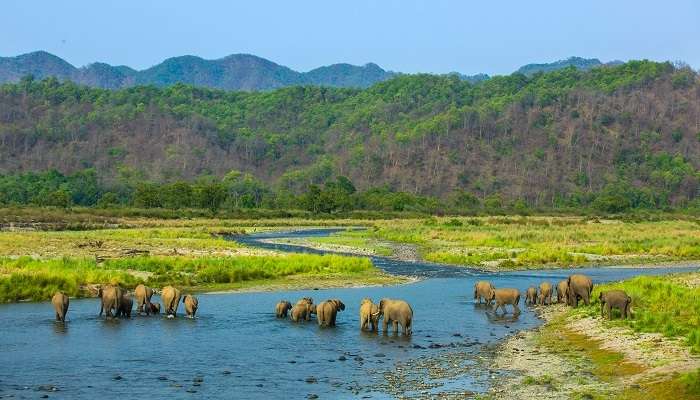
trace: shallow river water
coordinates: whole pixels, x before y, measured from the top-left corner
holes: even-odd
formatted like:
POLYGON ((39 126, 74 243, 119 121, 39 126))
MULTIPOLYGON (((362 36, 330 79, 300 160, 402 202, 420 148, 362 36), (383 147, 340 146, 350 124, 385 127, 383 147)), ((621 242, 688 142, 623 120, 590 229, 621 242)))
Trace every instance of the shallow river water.
MULTIPOLYGON (((491 344, 516 331, 533 327, 540 323, 521 302, 522 314, 516 319, 494 315, 492 311, 473 305, 472 288, 476 280, 489 279, 497 286, 525 288, 546 279, 554 283, 570 274, 570 270, 533 271, 495 274, 425 263, 412 263, 374 257, 373 263, 387 272, 425 278, 417 283, 388 287, 383 287, 251 293, 201 294, 197 320, 134 316, 131 320, 106 321, 97 317, 99 306, 98 299, 71 299, 67 324, 54 323, 52 306, 47 302, 0 305, 0 397, 88 399, 107 394, 123 398, 312 398, 387 398, 392 396, 382 385, 385 381, 384 373, 408 362, 442 356, 456 352, 476 354, 485 344, 491 344), (383 297, 403 298, 412 304, 414 311, 413 337, 407 337, 359 332, 359 300, 369 296, 376 301, 383 297), (294 301, 302 296, 311 296, 318 302, 330 298, 341 298, 347 309, 339 314, 337 328, 321 329, 315 323, 297 324, 274 318, 273 309, 279 299, 294 301)), ((459 367, 471 371, 454 378, 432 380, 433 392, 444 390, 485 391, 488 383, 486 372, 465 357, 459 367)), ((689 268, 638 269, 625 268, 578 269, 598 282, 623 279, 641 274, 659 274, 684 270, 689 268)), ((293 251, 310 251, 302 248, 258 242, 264 238, 327 235, 332 229, 255 235, 236 239, 250 245, 293 251)))

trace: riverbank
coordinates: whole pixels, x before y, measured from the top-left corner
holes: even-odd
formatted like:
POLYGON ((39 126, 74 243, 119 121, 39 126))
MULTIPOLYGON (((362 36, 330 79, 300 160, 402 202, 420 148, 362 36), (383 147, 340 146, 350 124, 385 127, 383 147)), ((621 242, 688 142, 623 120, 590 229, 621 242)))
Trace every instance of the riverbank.
POLYGON ((331 246, 341 246, 343 252, 356 254, 377 253, 377 249, 392 252, 391 257, 407 261, 422 260, 449 265, 469 267, 494 272, 529 269, 605 266, 665 264, 700 260, 700 220, 694 218, 647 221, 609 220, 586 217, 433 217, 424 219, 382 220, 374 221, 364 230, 349 230, 336 233, 326 238, 311 238, 302 244, 316 248, 327 249, 331 246), (395 250, 409 248, 408 254, 395 250))
POLYGON ((601 285, 596 291, 632 285, 639 287, 639 292, 632 294, 634 319, 626 321, 610 321, 599 318, 599 304, 574 310, 561 305, 537 308, 538 314, 546 323, 533 331, 522 331, 510 337, 497 347, 490 359, 491 367, 506 372, 494 378, 487 399, 536 398, 565 399, 575 398, 584 399, 612 398, 623 399, 700 399, 700 357, 692 348, 698 317, 694 304, 683 304, 669 300, 665 306, 657 308, 645 301, 643 295, 654 300, 655 291, 683 290, 689 298, 696 298, 698 289, 682 282, 698 282, 700 273, 678 275, 671 277, 637 278, 623 283, 601 285), (666 313, 679 315, 678 319, 663 318, 666 313), (655 326, 650 325, 649 319, 662 320, 655 326))

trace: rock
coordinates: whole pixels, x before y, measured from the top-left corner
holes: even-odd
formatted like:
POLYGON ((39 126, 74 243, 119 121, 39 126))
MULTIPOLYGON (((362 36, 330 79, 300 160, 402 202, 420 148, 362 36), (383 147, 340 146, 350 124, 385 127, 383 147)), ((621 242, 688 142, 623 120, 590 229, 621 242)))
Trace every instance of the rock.
POLYGON ((455 333, 451 336, 457 337, 461 337, 462 335, 459 333, 455 333))
POLYGON ((348 359, 343 355, 342 355, 337 359, 340 361, 345 361, 348 359))
POLYGON ((157 379, 161 381, 166 381, 168 378, 165 376, 159 376, 157 379))
POLYGON ((374 354, 374 357, 383 358, 381 357, 386 357, 386 355, 382 353, 378 353, 374 354))
POLYGON ((121 375, 117 374, 112 377, 112 379, 117 381, 122 380, 123 380, 123 377, 121 375))
POLYGON ((185 391, 188 393, 195 393, 198 391, 192 388, 190 388, 185 391))
MULTIPOLYGON (((49 384, 44 384, 46 385, 41 385, 37 387, 37 390, 41 391, 45 391, 54 392, 58 391, 58 389, 56 386, 49 384)), ((28 387, 25 387, 25 389, 28 389, 28 387)))
POLYGON ((364 359, 362 357, 358 356, 353 359, 356 361, 363 361, 364 359))
POLYGON ((50 397, 46 394, 42 394, 44 395, 40 396, 40 398, 48 398, 50 397))
POLYGON ((203 377, 199 376, 198 376, 193 379, 193 382, 198 383, 200 383, 204 381, 203 377))
POLYGON ((229 370, 225 370, 221 373, 224 375, 230 375, 231 373, 231 371, 229 370))
POLYGON ((297 361, 293 360, 289 361, 288 362, 288 363, 293 364, 297 363, 297 361))
POLYGON ((317 378, 313 376, 311 376, 306 378, 305 382, 309 384, 314 384, 318 382, 317 378))
POLYGON ((256 384, 256 387, 261 387, 259 388, 263 387, 263 384, 259 383, 261 384, 256 384))
POLYGON ((201 383, 199 382, 193 382, 193 386, 201 386, 201 383))
POLYGON ((416 344, 412 346, 414 347, 412 348, 417 349, 424 349, 426 348, 420 345, 416 344))
POLYGON ((317 395, 312 393, 307 395, 307 399, 317 399, 320 397, 317 395))

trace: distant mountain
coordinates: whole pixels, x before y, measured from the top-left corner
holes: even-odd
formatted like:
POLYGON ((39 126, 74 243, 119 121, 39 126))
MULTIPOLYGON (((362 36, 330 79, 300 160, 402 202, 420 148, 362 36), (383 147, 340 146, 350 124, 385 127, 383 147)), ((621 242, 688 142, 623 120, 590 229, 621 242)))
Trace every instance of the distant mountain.
POLYGON ((550 63, 536 64, 528 64, 519 68, 515 73, 520 73, 529 76, 533 75, 539 72, 548 72, 565 68, 572 66, 582 70, 588 70, 592 68, 604 65, 599 59, 595 58, 589 59, 578 57, 571 57, 564 60, 561 60, 550 63))
POLYGON ((44 51, 39 51, 14 57, 0 57, 0 83, 15 82, 30 74, 36 78, 55 77, 61 80, 68 80, 94 87, 117 89, 142 84, 150 84, 158 86, 167 86, 179 83, 228 90, 244 90, 248 91, 267 90, 296 85, 310 85, 364 88, 393 77, 395 73, 384 70, 375 64, 356 66, 348 64, 337 64, 318 68, 305 73, 298 72, 263 58, 247 54, 236 54, 214 60, 207 60, 194 56, 184 56, 171 58, 145 70, 138 71, 125 66, 113 66, 103 63, 93 63, 81 68, 77 68, 60 58, 44 51))

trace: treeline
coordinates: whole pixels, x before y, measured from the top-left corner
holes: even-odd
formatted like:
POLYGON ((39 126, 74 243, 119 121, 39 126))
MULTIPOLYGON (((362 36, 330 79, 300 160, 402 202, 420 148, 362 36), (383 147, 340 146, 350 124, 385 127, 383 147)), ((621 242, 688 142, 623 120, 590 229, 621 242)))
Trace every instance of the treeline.
MULTIPOLYGON (((632 210, 662 210, 672 208, 668 198, 653 190, 637 188, 628 184, 608 185, 599 192, 562 198, 551 207, 535 207, 522 199, 509 200, 497 193, 482 198, 461 189, 454 190, 444 197, 422 196, 381 187, 358 191, 350 179, 344 176, 337 176, 322 185, 312 184, 302 191, 295 193, 280 187, 272 187, 248 174, 231 170, 222 180, 207 175, 193 181, 178 181, 169 183, 138 182, 133 184, 111 185, 102 184, 94 170, 88 169, 69 175, 64 175, 54 170, 41 173, 30 173, 0 176, 0 206, 30 205, 66 208, 76 206, 104 208, 123 207, 176 210, 193 209, 206 210, 214 214, 219 212, 252 209, 285 210, 303 210, 315 214, 341 214, 353 211, 405 212, 439 214, 512 213, 521 214, 542 211, 587 209, 607 213, 620 213, 632 210)), ((696 199, 682 207, 700 210, 700 199, 696 199)))
POLYGON ((17 182, 10 193, 0 193, 6 203, 94 205, 100 202, 149 207, 237 207, 306 208, 322 212, 339 209, 484 209, 492 206, 533 208, 590 207, 612 210, 643 208, 686 207, 697 201, 700 186, 700 83, 697 73, 685 66, 635 60, 625 64, 582 71, 572 68, 529 76, 518 74, 495 77, 472 85, 453 76, 403 75, 363 90, 310 87, 291 87, 269 92, 229 92, 179 85, 163 88, 143 86, 120 90, 94 89, 52 79, 38 81, 28 77, 16 84, 0 85, 0 173, 6 174, 2 181, 17 182), (66 182, 45 186, 21 172, 59 169, 66 182), (338 202, 338 176, 346 176, 357 190, 338 202), (229 188, 230 180, 254 182, 255 190, 241 194, 229 188), (230 171, 244 171, 235 178, 227 177, 230 171))

